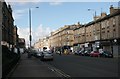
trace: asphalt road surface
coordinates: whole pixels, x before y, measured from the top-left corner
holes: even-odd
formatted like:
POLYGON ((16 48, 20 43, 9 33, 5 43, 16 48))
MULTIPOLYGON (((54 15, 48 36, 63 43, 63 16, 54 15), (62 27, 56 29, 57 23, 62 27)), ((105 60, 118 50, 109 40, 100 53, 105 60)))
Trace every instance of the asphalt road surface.
POLYGON ((44 63, 49 65, 59 70, 65 74, 71 77, 118 77, 118 59, 116 58, 107 58, 91 57, 84 56, 68 55, 61 55, 61 56, 57 54, 54 55, 54 60, 52 61, 44 61, 44 63))

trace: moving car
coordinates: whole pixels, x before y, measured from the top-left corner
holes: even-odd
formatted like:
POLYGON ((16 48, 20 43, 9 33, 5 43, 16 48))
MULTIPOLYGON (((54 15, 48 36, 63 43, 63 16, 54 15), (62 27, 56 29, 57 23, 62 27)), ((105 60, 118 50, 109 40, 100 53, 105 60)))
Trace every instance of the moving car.
POLYGON ((41 53, 43 52, 35 52, 34 55, 36 58, 41 58, 41 53))
POLYGON ((49 51, 42 51, 41 56, 41 60, 53 60, 53 53, 52 53, 49 51))
POLYGON ((99 57, 100 55, 101 54, 97 51, 92 51, 90 54, 91 57, 99 57))
POLYGON ((100 55, 102 57, 106 57, 113 58, 113 54, 111 52, 107 51, 106 52, 105 50, 101 52, 100 55))

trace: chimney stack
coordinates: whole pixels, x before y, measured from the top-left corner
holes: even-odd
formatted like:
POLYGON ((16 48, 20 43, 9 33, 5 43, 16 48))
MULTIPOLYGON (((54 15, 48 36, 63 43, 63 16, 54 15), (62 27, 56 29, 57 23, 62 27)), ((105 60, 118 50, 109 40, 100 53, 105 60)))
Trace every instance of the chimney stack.
POLYGON ((110 14, 116 13, 116 12, 120 11, 119 7, 113 7, 113 5, 111 5, 110 8, 110 14))
POLYGON ((106 16, 107 16, 106 12, 102 12, 101 14, 101 18, 102 18, 106 16))

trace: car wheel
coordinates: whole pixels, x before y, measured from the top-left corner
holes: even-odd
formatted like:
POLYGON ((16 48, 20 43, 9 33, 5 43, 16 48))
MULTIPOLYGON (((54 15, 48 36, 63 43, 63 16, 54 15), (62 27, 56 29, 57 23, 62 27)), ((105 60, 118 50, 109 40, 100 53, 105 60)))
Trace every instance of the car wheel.
POLYGON ((100 55, 97 56, 100 57, 100 55))
POLYGON ((45 60, 43 59, 45 58, 41 58, 41 61, 45 60))

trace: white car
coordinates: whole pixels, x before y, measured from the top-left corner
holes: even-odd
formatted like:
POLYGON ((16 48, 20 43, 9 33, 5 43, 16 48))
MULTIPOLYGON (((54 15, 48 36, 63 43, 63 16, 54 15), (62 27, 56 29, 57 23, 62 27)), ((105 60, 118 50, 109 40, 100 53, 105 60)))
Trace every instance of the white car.
POLYGON ((53 60, 53 53, 52 53, 49 51, 43 51, 41 54, 41 60, 53 60))

